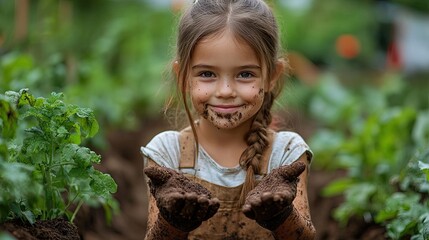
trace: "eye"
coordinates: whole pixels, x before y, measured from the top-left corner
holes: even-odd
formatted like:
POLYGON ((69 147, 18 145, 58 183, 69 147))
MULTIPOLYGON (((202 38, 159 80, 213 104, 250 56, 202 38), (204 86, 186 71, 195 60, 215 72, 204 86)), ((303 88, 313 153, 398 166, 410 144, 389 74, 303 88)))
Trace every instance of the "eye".
POLYGON ((238 77, 241 78, 245 78, 243 79, 250 78, 254 77, 254 74, 250 72, 241 72, 238 77))
POLYGON ((211 78, 215 77, 214 73, 210 71, 204 71, 200 73, 199 74, 198 76, 205 78, 211 78))

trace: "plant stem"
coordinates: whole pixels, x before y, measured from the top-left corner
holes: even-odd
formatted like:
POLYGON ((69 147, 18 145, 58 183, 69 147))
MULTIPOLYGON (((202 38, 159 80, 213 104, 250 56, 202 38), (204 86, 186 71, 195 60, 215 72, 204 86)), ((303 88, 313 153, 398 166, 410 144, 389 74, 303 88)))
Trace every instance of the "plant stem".
POLYGON ((71 217, 70 221, 72 224, 76 215, 83 203, 83 200, 82 200, 80 201, 79 201, 78 205, 73 213, 72 217, 71 217))
MULTIPOLYGON (((67 210, 70 206, 75 200, 78 196, 80 194, 76 194, 73 199, 69 201, 66 205, 64 209, 67 210)), ((67 193, 68 197, 70 194, 69 190, 67 193)))

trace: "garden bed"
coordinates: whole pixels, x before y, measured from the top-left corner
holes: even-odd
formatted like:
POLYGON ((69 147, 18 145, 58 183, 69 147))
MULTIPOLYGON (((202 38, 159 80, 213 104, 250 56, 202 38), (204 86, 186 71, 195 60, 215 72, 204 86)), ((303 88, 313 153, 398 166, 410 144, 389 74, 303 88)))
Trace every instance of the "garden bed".
POLYGON ((17 239, 30 240, 36 240, 40 239, 51 240, 77 240, 81 239, 77 227, 68 221, 63 219, 55 219, 51 220, 37 221, 32 225, 18 220, 8 221, 0 225, 0 229, 8 232, 17 239))

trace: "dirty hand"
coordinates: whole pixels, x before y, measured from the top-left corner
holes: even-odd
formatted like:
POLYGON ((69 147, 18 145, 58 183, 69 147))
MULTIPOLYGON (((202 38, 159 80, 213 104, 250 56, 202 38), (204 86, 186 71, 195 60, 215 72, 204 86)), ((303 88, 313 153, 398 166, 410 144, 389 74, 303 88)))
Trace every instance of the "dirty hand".
POLYGON ((202 186, 190 180, 180 173, 168 168, 162 167, 148 167, 144 169, 144 173, 150 178, 149 183, 150 191, 156 200, 156 203, 161 215, 169 224, 182 231, 187 232, 194 230, 204 221, 212 217, 217 211, 219 207, 219 202, 217 198, 212 198, 210 192, 202 186))
POLYGON ((296 195, 298 179, 299 175, 305 170, 305 164, 301 162, 295 162, 290 165, 285 166, 275 169, 268 175, 252 190, 248 194, 242 209, 243 212, 248 218, 256 220, 257 223, 263 227, 272 231, 274 230, 283 223, 293 210, 293 205, 292 203, 296 195))

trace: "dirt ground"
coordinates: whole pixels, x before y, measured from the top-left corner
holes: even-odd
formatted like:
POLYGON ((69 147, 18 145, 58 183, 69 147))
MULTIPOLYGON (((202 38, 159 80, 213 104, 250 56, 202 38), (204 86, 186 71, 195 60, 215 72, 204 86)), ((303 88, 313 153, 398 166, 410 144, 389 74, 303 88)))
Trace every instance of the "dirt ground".
POLYGON ((6 231, 10 233, 16 238, 20 240, 36 240, 40 239, 51 240, 79 240, 80 236, 77 227, 72 224, 68 221, 63 219, 56 219, 52 220, 38 221, 32 225, 28 223, 24 223, 18 219, 13 220, 5 222, 0 225, 0 229, 6 231))

